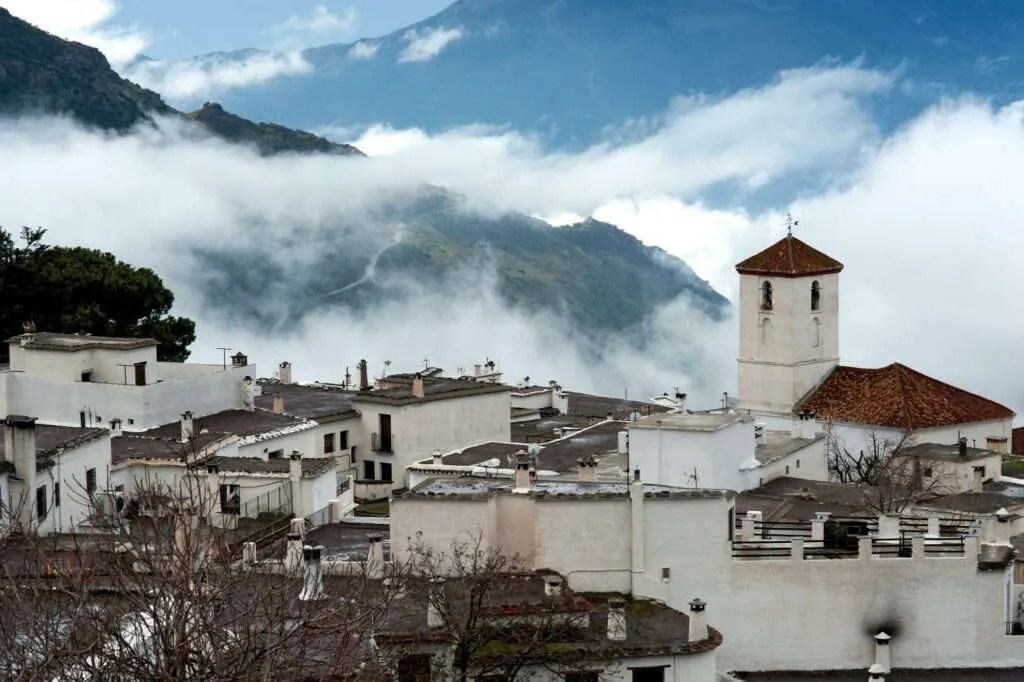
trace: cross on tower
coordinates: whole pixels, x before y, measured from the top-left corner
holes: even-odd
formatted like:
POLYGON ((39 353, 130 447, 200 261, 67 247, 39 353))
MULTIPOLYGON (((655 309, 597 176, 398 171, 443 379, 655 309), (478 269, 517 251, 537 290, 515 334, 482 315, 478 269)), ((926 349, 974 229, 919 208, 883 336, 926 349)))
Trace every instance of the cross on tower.
POLYGON ((787 212, 786 221, 787 232, 787 236, 791 237, 793 228, 799 224, 799 221, 794 221, 791 214, 787 212))

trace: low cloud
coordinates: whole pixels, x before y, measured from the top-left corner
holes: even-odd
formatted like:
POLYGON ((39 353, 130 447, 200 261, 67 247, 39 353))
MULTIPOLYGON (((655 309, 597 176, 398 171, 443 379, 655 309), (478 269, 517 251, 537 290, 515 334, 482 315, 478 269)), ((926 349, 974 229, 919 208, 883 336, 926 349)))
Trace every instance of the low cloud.
POLYGON ((135 59, 146 47, 149 41, 147 33, 139 27, 119 25, 113 21, 119 9, 119 3, 109 0, 0 0, 0 7, 4 7, 14 15, 62 38, 79 42, 95 47, 101 51, 115 68, 120 68, 135 59))
POLYGON ((340 39, 352 35, 358 24, 358 16, 354 7, 348 7, 337 13, 333 12, 324 4, 316 5, 307 16, 292 15, 287 20, 272 28, 271 32, 276 35, 278 47, 282 49, 296 49, 340 39))
POLYGON ((429 182, 464 193, 471 205, 497 212, 513 208, 559 221, 593 214, 681 257, 726 295, 736 295, 734 263, 784 235, 783 216, 790 209, 800 221, 798 236, 843 261, 841 351, 845 363, 876 366, 898 361, 1021 409, 1024 405, 1018 338, 1024 335, 1024 320, 1009 308, 1020 289, 1016 255, 1024 251, 1024 201, 1015 181, 1024 169, 1024 104, 998 108, 985 101, 962 99, 939 103, 889 137, 880 135, 871 113, 874 102, 892 91, 893 76, 849 65, 787 72, 765 86, 725 96, 682 99, 660 117, 577 154, 548 152, 536 140, 514 131, 475 127, 435 135, 377 126, 355 141, 377 155, 372 159, 265 158, 225 145, 140 135, 110 140, 56 121, 0 123, 0 225, 44 225, 56 241, 106 248, 137 264, 154 267, 178 293, 179 309, 200 322, 194 359, 220 362, 219 346, 242 348, 267 371, 281 360, 291 360, 300 378, 337 379, 363 355, 374 368, 413 369, 426 357, 453 370, 491 356, 503 366, 509 379, 557 380, 570 387, 646 396, 679 387, 701 405, 734 388, 735 322, 710 323, 679 300, 657 311, 644 344, 614 336, 589 342, 574 338, 557 316, 507 308, 497 296, 489 270, 454 273, 446 286, 385 304, 368 316, 341 308, 328 296, 317 314, 268 334, 225 318, 208 304, 213 292, 197 287, 189 254, 194 247, 258 249, 248 262, 257 295, 245 304, 287 310, 301 293, 270 275, 269 264, 283 263, 282 272, 318 272, 317 230, 347 244, 354 235, 332 232, 342 219, 364 226, 367 236, 398 229, 373 221, 374 209, 429 182), (821 180, 765 211, 745 205, 742 190, 812 176, 821 180), (739 188, 728 201, 709 198, 722 186, 739 188), (606 359, 592 362, 593 343, 606 359))
POLYGON ((354 44, 350 49, 348 53, 349 58, 357 60, 368 60, 375 57, 379 50, 379 43, 367 40, 363 40, 354 44))
POLYGON ((421 30, 413 29, 406 32, 403 37, 408 43, 396 60, 400 63, 429 61, 436 57, 452 43, 465 36, 461 27, 448 28, 442 27, 437 27, 421 30))
POLYGON ((300 51, 282 53, 250 51, 234 54, 218 54, 177 61, 162 61, 150 60, 137 62, 127 69, 124 75, 143 86, 155 90, 172 102, 192 101, 198 98, 209 98, 233 89, 243 88, 267 82, 281 76, 310 73, 313 68, 304 58, 300 51))

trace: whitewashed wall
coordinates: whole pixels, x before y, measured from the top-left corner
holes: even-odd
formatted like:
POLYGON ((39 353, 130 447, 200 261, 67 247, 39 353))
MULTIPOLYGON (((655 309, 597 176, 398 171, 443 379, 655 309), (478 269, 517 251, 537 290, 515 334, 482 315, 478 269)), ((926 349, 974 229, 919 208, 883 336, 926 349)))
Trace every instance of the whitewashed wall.
POLYGON ((639 468, 643 482, 682 487, 692 487, 744 490, 747 482, 739 468, 742 463, 752 458, 754 451, 753 423, 739 422, 715 431, 690 431, 668 428, 646 428, 631 424, 629 430, 629 463, 631 471, 639 468), (696 469, 696 485, 693 477, 696 469))
MULTIPOLYGON (((48 470, 37 472, 35 481, 36 487, 45 485, 47 489, 47 500, 50 508, 46 518, 39 523, 41 533, 62 532, 71 532, 88 517, 89 505, 85 489, 86 470, 92 468, 96 469, 97 487, 102 490, 107 488, 108 479, 107 472, 110 460, 110 441, 108 435, 104 437, 85 443, 79 447, 67 450, 57 458, 54 467, 48 470), (61 490, 61 503, 59 507, 54 507, 54 484, 59 482, 61 490)), ((31 491, 29 501, 35 504, 35 491, 31 491)))

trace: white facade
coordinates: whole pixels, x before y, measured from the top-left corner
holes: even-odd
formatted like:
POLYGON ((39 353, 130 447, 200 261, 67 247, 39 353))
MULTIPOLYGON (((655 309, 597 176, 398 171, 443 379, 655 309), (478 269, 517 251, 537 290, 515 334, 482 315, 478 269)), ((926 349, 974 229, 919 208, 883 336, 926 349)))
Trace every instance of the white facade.
POLYGON ((870 539, 861 542, 861 556, 839 559, 804 558, 802 540, 789 544, 790 555, 772 559, 745 559, 732 557, 733 508, 730 496, 636 495, 631 496, 566 496, 453 494, 454 484, 448 495, 437 497, 400 496, 392 502, 392 538, 406 538, 422 530, 422 540, 445 549, 454 538, 482 531, 487 545, 532 558, 533 567, 551 568, 565 575, 570 587, 579 591, 630 590, 635 596, 656 598, 681 611, 696 594, 714 607, 710 618, 726 637, 718 653, 719 669, 768 670, 866 669, 873 659, 872 633, 895 622, 899 629, 892 645, 894 666, 926 668, 1022 665, 1024 657, 1019 638, 1004 635, 1013 595, 1011 569, 979 570, 977 536, 965 539, 962 556, 925 556, 923 540, 912 558, 876 557, 870 539))
POLYGON ((769 277, 757 275, 741 274, 739 293, 739 330, 740 336, 738 366, 739 407, 757 412, 789 414, 795 404, 839 363, 838 323, 839 301, 839 274, 829 274, 800 277, 769 277), (812 288, 816 285, 820 293, 817 310, 812 308, 812 288), (771 288, 771 308, 766 310, 764 298, 766 284, 771 288))
POLYGON ((457 396, 441 400, 431 400, 399 405, 389 405, 355 399, 353 403, 361 414, 359 428, 352 431, 358 438, 354 466, 359 479, 383 480, 381 464, 389 465, 394 489, 405 488, 407 479, 405 468, 419 460, 430 457, 434 450, 446 452, 489 441, 507 442, 511 440, 510 397, 505 391, 473 395, 457 396), (381 415, 390 416, 392 453, 373 449, 374 433, 380 439, 381 415), (369 477, 366 462, 373 462, 373 476, 369 477))

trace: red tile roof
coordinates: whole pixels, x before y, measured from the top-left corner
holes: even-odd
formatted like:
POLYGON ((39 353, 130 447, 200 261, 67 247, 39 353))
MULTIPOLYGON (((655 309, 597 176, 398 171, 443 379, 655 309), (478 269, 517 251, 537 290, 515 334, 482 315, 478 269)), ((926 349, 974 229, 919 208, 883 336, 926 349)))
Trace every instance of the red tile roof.
POLYGON ((760 252, 735 265, 738 274, 747 274, 787 277, 797 277, 836 273, 840 272, 844 267, 842 263, 815 249, 804 242, 790 235, 782 239, 760 252))
POLYGON ((877 369, 866 369, 838 365, 821 384, 798 404, 796 411, 809 410, 815 413, 819 419, 913 430, 959 424, 1012 418, 1015 413, 1003 405, 930 377, 898 363, 877 369))

